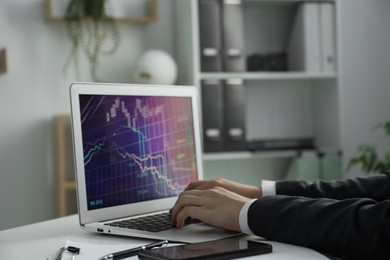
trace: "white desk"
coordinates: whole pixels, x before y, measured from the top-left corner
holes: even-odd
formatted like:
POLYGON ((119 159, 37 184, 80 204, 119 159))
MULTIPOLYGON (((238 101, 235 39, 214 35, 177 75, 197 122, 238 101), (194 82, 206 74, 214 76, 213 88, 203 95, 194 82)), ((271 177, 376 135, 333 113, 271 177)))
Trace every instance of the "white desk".
MULTIPOLYGON (((95 234, 84 231, 79 227, 77 215, 56 219, 16 228, 5 230, 0 232, 0 259, 25 260, 31 259, 38 260, 53 260, 59 248, 65 246, 67 240, 76 241, 82 243, 108 243, 113 244, 142 243, 146 244, 151 242, 150 240, 95 234)), ((309 259, 329 259, 317 252, 310 249, 271 241, 265 241, 273 245, 273 253, 269 254, 250 257, 244 259, 298 259, 302 260, 309 259)), ((136 256, 131 259, 137 259, 136 256)))

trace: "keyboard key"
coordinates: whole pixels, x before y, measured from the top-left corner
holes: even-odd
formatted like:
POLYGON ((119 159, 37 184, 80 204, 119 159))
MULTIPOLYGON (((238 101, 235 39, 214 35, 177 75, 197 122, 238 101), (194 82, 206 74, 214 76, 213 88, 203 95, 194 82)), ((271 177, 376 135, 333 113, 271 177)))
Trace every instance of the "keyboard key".
MULTIPOLYGON (((153 215, 145 216, 137 218, 128 219, 114 222, 106 223, 105 225, 124 228, 142 230, 153 232, 157 232, 165 230, 168 230, 172 228, 170 215, 167 211, 166 213, 161 213, 153 215)), ((189 218, 185 221, 185 225, 188 225, 196 223, 200 223, 200 221, 196 219, 189 218)))

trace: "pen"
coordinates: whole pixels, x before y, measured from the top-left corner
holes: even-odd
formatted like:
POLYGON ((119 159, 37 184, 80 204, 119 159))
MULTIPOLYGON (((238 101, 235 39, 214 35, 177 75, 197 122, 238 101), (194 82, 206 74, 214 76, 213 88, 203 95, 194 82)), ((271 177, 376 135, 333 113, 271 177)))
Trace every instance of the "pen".
POLYGON ((137 255, 139 251, 156 247, 160 247, 168 244, 168 241, 166 240, 162 241, 160 241, 149 244, 126 250, 106 255, 98 259, 99 260, 115 260, 124 258, 137 255))

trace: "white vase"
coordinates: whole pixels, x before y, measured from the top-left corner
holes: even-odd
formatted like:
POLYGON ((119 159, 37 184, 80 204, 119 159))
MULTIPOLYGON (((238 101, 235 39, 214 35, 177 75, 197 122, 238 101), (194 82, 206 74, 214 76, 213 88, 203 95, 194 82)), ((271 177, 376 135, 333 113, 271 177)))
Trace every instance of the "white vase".
POLYGON ((133 78, 135 83, 146 84, 153 84, 172 85, 176 83, 177 77, 177 66, 174 60, 171 55, 166 52, 160 50, 156 50, 152 49, 154 50, 149 50, 143 54, 138 62, 136 67, 134 71, 133 78))

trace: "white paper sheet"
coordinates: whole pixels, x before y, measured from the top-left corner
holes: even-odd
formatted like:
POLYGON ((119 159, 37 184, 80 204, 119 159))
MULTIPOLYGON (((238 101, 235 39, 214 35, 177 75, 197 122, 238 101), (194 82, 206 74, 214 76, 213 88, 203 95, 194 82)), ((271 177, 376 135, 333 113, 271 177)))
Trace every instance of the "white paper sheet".
MULTIPOLYGON (((75 258, 75 260, 96 260, 105 255, 137 247, 141 246, 146 244, 137 244, 133 243, 121 244, 104 244, 79 242, 68 240, 66 242, 66 246, 72 246, 80 248, 80 253, 75 258)), ((64 253, 63 260, 72 259, 72 255, 69 253, 64 253)), ((136 255, 125 259, 139 259, 136 255)))

